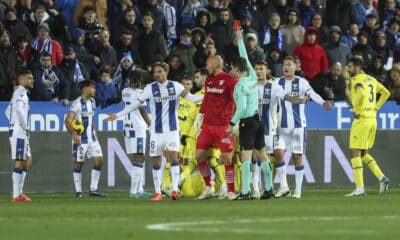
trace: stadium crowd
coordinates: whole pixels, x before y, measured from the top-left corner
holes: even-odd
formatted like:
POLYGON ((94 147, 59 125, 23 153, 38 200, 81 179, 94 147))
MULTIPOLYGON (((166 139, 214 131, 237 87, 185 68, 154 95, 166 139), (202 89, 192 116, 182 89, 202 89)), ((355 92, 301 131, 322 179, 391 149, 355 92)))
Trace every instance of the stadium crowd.
MULTIPOLYGON (((82 81, 86 84, 83 88, 93 88, 86 80, 93 80, 96 85, 96 103, 103 107, 122 101, 122 91, 130 86, 135 79, 143 79, 147 83, 153 80, 153 71, 156 80, 162 83, 169 80, 182 83, 186 88, 177 91, 179 96, 194 99, 187 91, 197 92, 203 90, 206 70, 217 86, 225 83, 215 76, 223 72, 230 72, 237 77, 250 72, 245 66, 239 71, 241 64, 234 61, 244 56, 255 69, 252 77, 268 81, 289 73, 290 77, 298 76, 307 79, 302 82, 301 97, 309 96, 328 110, 332 107, 326 100, 349 100, 349 73, 345 67, 351 57, 357 56, 364 61, 364 71, 374 77, 390 91, 390 100, 400 101, 400 1, 388 0, 378 2, 371 0, 300 0, 244 0, 240 1, 220 0, 169 0, 113 0, 84 0, 80 1, 44 0, 2 0, 0 4, 0 100, 9 100, 14 89, 18 70, 31 70, 35 84, 30 92, 30 100, 60 102, 65 106, 81 96, 82 81), (235 30, 238 20, 243 34, 239 36, 235 30), (295 74, 290 72, 293 63, 296 69, 295 74), (316 90, 310 94, 308 86, 316 90)), ((210 166, 214 171, 217 179, 224 174, 217 164, 212 166, 212 158, 232 159, 228 154, 234 149, 221 149, 221 153, 210 154, 206 151, 187 171, 183 170, 180 174, 181 181, 194 170, 197 164, 208 190, 199 196, 207 199, 214 191, 210 185, 210 166), (204 165, 203 161, 206 157, 209 161, 204 165)), ((240 175, 231 163, 225 162, 225 179, 221 180, 226 191, 234 192, 234 184, 240 182, 233 179, 240 175)), ((199 112, 205 115, 203 125, 214 126, 216 112, 208 113, 203 104, 199 112)), ((181 132, 180 143, 186 147, 192 127, 199 124, 195 116, 191 116, 193 126, 189 126, 187 135, 181 132)), ((184 165, 189 166, 196 150, 192 149, 187 157, 180 151, 184 165)), ((282 170, 282 161, 277 161, 277 175, 286 178, 286 170, 282 170)), ((301 148, 298 152, 298 171, 302 171, 301 148)), ((175 158, 168 168, 177 176, 175 158)), ((289 191, 287 184, 281 190, 280 196, 288 195, 289 191)), ((174 193, 178 184, 178 177, 171 179, 174 193)), ((173 86, 173 94, 168 86, 168 93, 170 98, 181 85, 173 86)), ((208 150, 208 142, 202 142, 201 146, 199 150, 208 150)), ((296 190, 301 188, 303 175, 299 175, 299 187, 296 180, 296 190)), ((224 117, 222 126, 228 125, 229 117, 224 117)), ((240 166, 237 154, 232 161, 240 166)), ((157 97, 149 95, 148 99, 157 102, 157 97)), ((158 148, 156 158, 164 151, 158 148)), ((299 91, 298 84, 289 85, 299 91)), ((300 198, 301 190, 293 196, 300 198)), ((233 93, 233 79, 229 90, 233 93)), ((216 103, 205 97, 210 104, 216 103)), ((294 103, 301 100, 291 98, 294 103)), ((178 129, 170 125, 171 131, 178 129)), ((157 173, 158 182, 162 174, 157 173)), ((285 88, 284 79, 280 85, 285 88)), ((273 195, 263 195, 267 199, 273 195)), ((275 173, 268 173, 270 178, 275 173)), ((96 186, 90 191, 97 191, 96 186)), ((266 194, 270 191, 265 187, 266 194)))

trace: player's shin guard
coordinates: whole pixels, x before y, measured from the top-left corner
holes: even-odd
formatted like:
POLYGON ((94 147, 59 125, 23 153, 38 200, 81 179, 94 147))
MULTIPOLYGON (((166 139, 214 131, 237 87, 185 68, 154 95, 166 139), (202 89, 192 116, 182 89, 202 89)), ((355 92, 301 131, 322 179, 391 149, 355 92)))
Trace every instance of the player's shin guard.
POLYGON ((234 166, 234 191, 236 192, 240 192, 241 190, 242 176, 241 171, 242 165, 240 161, 236 161, 238 162, 235 162, 233 166, 234 166))
POLYGON ((91 174, 91 179, 90 190, 93 191, 98 189, 98 185, 101 173, 101 167, 99 166, 93 166, 91 174))
POLYGON ((353 173, 355 182, 357 188, 362 188, 364 187, 363 178, 363 169, 361 157, 356 157, 351 159, 351 164, 353 169, 353 173))
POLYGON ((142 175, 143 164, 135 162, 135 163, 132 164, 131 179, 130 195, 131 194, 135 194, 137 193, 139 189, 138 185, 139 185, 141 181, 142 175))
POLYGON ((270 156, 269 154, 271 168, 272 176, 272 180, 274 181, 276 174, 276 159, 272 153, 270 156))
POLYGON ((81 169, 77 168, 74 168, 73 171, 73 175, 75 190, 75 192, 82 192, 82 188, 81 186, 82 180, 82 176, 81 169))
POLYGON ((260 176, 261 178, 260 171, 260 162, 257 160, 253 160, 252 163, 252 167, 251 182, 253 187, 253 191, 258 192, 260 191, 259 186, 260 188, 260 176))
POLYGON ((285 162, 281 162, 283 163, 276 164, 276 175, 278 176, 280 183, 280 188, 284 189, 288 188, 286 173, 286 167, 285 162))
POLYGON ((23 189, 25 180, 27 173, 27 168, 24 168, 22 171, 22 177, 20 189, 20 193, 23 193, 23 189))
POLYGON ((271 167, 268 161, 264 161, 266 162, 261 163, 261 169, 263 174, 264 180, 264 185, 265 191, 269 191, 272 190, 273 182, 272 178, 272 174, 271 167))
POLYGON ((251 178, 251 160, 245 160, 242 164, 242 172, 241 170, 242 177, 242 181, 241 192, 244 196, 245 195, 249 194, 250 190, 251 178))
POLYGON ((228 192, 233 192, 234 190, 234 179, 235 175, 234 172, 234 168, 232 164, 228 164, 230 165, 225 165, 225 175, 226 181, 228 188, 228 192))
POLYGON ((226 181, 225 177, 224 172, 221 165, 219 165, 216 158, 214 157, 212 157, 209 161, 210 166, 213 170, 216 177, 216 179, 219 184, 223 184, 227 182, 226 181))
POLYGON ((155 191, 155 193, 157 193, 161 194, 161 167, 159 166, 153 166, 152 175, 153 173, 153 180, 155 191))
POLYGON ((170 191, 172 183, 171 174, 171 163, 166 161, 163 172, 162 170, 161 172, 162 176, 161 177, 161 185, 162 185, 161 189, 163 189, 165 191, 170 191))
POLYGON ((198 168, 202 176, 205 183, 205 186, 211 186, 211 173, 210 168, 207 161, 202 161, 198 163, 198 168))
POLYGON ((171 164, 171 169, 172 187, 172 191, 178 191, 179 177, 180 170, 179 161, 177 160, 173 160, 171 164))
POLYGON ((384 174, 383 173, 380 168, 377 164, 375 160, 370 154, 366 154, 362 159, 362 160, 368 167, 371 171, 376 177, 379 181, 381 179, 384 174))
POLYGON ((22 193, 20 192, 22 180, 22 169, 18 168, 14 168, 13 171, 12 175, 13 189, 13 198, 16 198, 22 193))
POLYGON ((302 165, 300 166, 295 166, 295 193, 301 193, 302 184, 303 180, 304 172, 304 166, 302 165))

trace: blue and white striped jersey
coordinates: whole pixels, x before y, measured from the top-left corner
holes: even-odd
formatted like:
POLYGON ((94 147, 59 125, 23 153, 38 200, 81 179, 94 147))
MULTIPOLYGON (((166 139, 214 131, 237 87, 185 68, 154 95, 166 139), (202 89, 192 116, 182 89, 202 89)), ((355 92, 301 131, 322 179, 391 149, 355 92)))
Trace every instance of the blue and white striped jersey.
POLYGON ((10 123, 9 128, 9 137, 28 138, 27 131, 30 127, 30 122, 29 111, 30 107, 29 105, 28 90, 22 86, 18 86, 13 93, 12 97, 8 106, 5 112, 5 114, 10 123))
POLYGON ((184 89, 183 85, 177 82, 168 80, 163 84, 155 82, 149 84, 145 87, 142 95, 138 99, 142 104, 148 99, 150 104, 151 120, 151 133, 162 133, 174 131, 179 131, 178 116, 178 109, 180 96, 184 89))
MULTIPOLYGON (((124 118, 124 128, 125 130, 136 129, 146 129, 147 125, 140 112, 139 108, 136 109, 126 114, 124 118)), ((132 104, 143 94, 143 90, 141 89, 135 89, 128 87, 123 89, 122 94, 122 100, 124 103, 125 107, 127 107, 132 104)), ((143 103, 142 106, 146 106, 146 103, 143 103)))
POLYGON ((264 125, 264 135, 275 135, 276 131, 277 123, 277 110, 280 100, 283 100, 286 94, 282 87, 278 84, 278 80, 273 82, 268 82, 264 85, 258 85, 259 95, 260 112, 263 119, 264 125))
MULTIPOLYGON (((279 116, 280 128, 299 128, 306 127, 306 118, 304 108, 306 104, 294 104, 287 101, 281 100, 281 107, 279 116)), ((312 90, 312 89, 309 83, 306 79, 297 76, 292 80, 287 80, 283 77, 277 80, 279 85, 284 89, 285 93, 299 98, 303 98, 308 92, 312 90)))
POLYGON ((73 101, 70 111, 74 112, 75 114, 75 119, 81 120, 85 128, 84 132, 81 135, 81 143, 84 144, 92 143, 96 141, 96 137, 94 131, 94 113, 96 106, 94 98, 90 98, 89 100, 85 101, 82 97, 78 97, 77 99, 73 101))

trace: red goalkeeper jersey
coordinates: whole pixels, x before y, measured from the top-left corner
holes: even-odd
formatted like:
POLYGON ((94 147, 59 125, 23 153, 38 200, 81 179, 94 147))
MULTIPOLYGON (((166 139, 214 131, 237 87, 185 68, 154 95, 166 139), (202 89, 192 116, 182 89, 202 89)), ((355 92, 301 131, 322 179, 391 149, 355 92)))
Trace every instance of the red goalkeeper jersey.
POLYGON ((234 112, 234 104, 233 93, 236 82, 237 84, 237 79, 231 75, 225 72, 222 72, 217 75, 213 76, 208 76, 205 81, 205 93, 202 105, 199 112, 204 114, 203 124, 215 126, 228 126, 234 112))

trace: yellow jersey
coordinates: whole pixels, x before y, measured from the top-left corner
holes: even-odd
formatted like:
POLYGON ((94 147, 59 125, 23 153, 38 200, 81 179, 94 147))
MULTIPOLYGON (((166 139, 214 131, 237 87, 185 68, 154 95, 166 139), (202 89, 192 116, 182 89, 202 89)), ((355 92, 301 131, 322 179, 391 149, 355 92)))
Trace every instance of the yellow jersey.
POLYGON ((373 77, 365 73, 361 73, 351 78, 351 103, 353 107, 353 111, 358 114, 363 118, 376 118, 376 112, 390 96, 390 92, 379 82, 373 77), (377 102, 377 94, 381 94, 378 100, 377 102))
POLYGON ((195 136, 190 136, 192 126, 194 121, 195 120, 197 115, 195 115, 196 111, 196 104, 186 99, 181 97, 178 109, 178 115, 180 131, 180 135, 186 135, 195 138, 195 136))

